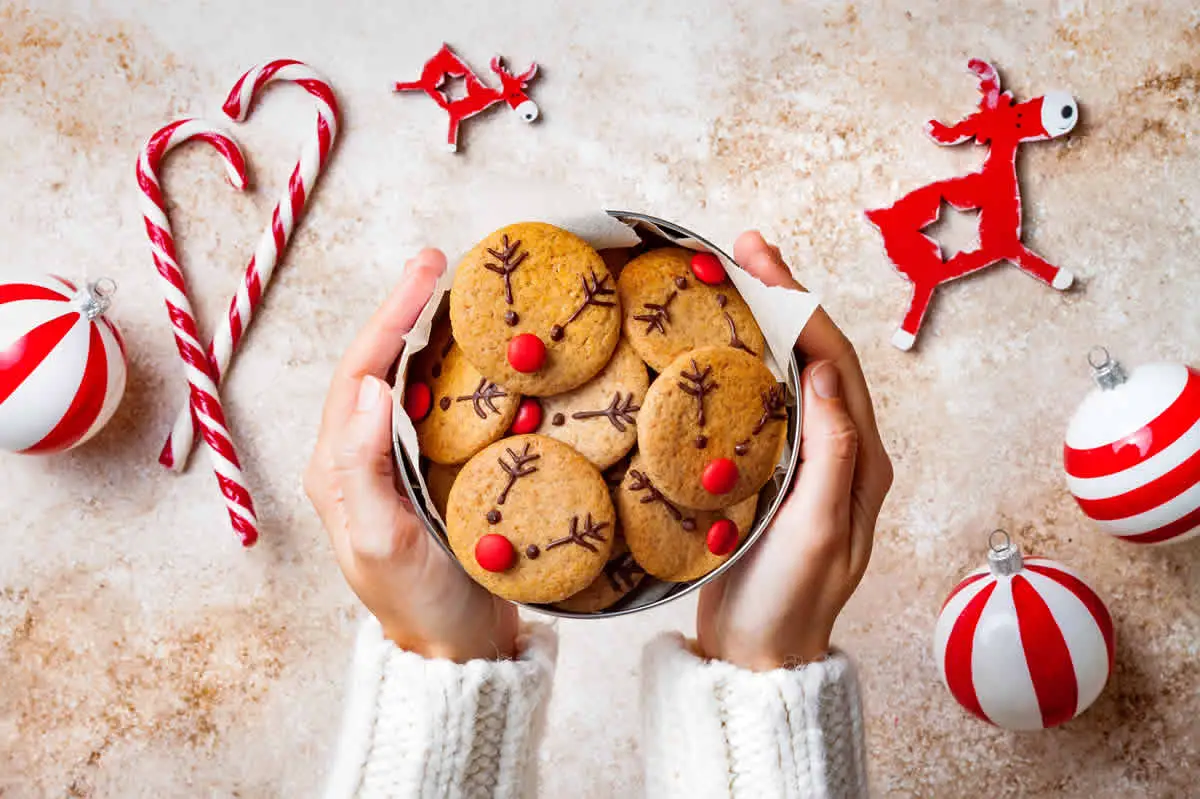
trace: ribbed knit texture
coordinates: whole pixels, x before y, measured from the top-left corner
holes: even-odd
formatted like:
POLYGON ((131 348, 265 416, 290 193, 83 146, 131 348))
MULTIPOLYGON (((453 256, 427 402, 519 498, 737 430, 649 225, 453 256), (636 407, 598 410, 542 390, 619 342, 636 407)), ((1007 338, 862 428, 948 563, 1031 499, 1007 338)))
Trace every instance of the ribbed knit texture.
POLYGON ((383 637, 378 622, 371 617, 363 623, 358 638, 341 745, 326 794, 327 799, 393 797, 405 799, 516 799, 535 795, 537 762, 533 754, 540 733, 554 666, 557 642, 551 630, 543 625, 529 625, 519 644, 520 658, 514 661, 471 661, 462 665, 444 660, 429 660, 399 649, 383 637))
POLYGON ((660 636, 647 647, 643 662, 643 749, 646 772, 646 796, 654 799, 728 797, 735 799, 763 799, 813 797, 865 797, 867 793, 862 715, 856 676, 848 657, 836 651, 824 660, 797 668, 755 673, 718 661, 704 661, 693 654, 679 634, 660 636))
MULTIPOLYGON (((791 799, 825 797, 856 799, 867 795, 862 715, 855 672, 847 656, 836 652, 821 662, 756 674, 722 662, 699 659, 678 634, 660 636, 647 647, 643 663, 643 748, 647 797, 654 799, 791 799)), ((529 625, 516 661, 473 661, 462 665, 403 652, 383 638, 377 621, 369 619, 360 630, 339 756, 326 794, 328 799, 394 797, 405 799, 527 799, 536 793, 536 749, 553 672, 556 647, 553 631, 543 625, 529 625)))

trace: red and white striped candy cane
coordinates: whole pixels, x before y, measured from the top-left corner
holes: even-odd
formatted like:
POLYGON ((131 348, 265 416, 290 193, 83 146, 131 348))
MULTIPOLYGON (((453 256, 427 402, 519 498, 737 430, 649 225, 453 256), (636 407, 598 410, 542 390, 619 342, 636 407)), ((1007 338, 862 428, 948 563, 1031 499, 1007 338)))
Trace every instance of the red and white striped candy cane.
POLYGON ((172 148, 195 138, 212 146, 223 158, 230 181, 239 191, 245 187, 246 171, 244 159, 237 145, 218 128, 203 120, 185 119, 166 126, 151 136, 138 159, 137 174, 143 216, 154 262, 162 278, 162 286, 179 353, 183 360, 190 391, 190 405, 195 409, 204 439, 211 453, 215 474, 226 503, 233 528, 245 547, 252 546, 257 539, 257 523, 252 501, 228 428, 219 396, 215 371, 200 342, 196 324, 166 211, 165 199, 158 177, 161 161, 172 148))
MULTIPOLYGON (((315 133, 306 143, 281 199, 274 210, 270 224, 262 236, 229 308, 226 322, 216 330, 208 352, 219 383, 227 371, 234 352, 250 323, 297 222, 327 160, 337 135, 340 113, 336 96, 326 80, 306 65, 294 60, 275 60, 247 71, 235 84, 223 106, 225 112, 233 121, 244 122, 254 102, 268 84, 279 81, 293 82, 305 89, 316 100, 317 116, 315 133)), ((191 406, 183 408, 160 455, 160 463, 171 469, 182 469, 192 448, 195 426, 191 406)))

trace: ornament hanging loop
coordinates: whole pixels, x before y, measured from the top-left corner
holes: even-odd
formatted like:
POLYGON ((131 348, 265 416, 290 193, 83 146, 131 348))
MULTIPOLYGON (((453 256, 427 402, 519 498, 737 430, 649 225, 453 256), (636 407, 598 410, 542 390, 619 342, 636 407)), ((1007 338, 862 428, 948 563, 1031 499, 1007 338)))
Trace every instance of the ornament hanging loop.
POLYGON ((988 558, 989 568, 992 574, 999 576, 1009 576, 1023 570, 1023 559, 1019 549, 1012 541, 1008 533, 1000 528, 990 534, 988 540, 989 547, 988 558))
POLYGON ((109 278, 102 278, 96 281, 87 283, 75 298, 79 311, 88 321, 92 321, 107 312, 111 304, 111 298, 117 289, 117 283, 109 278))
POLYGON ((1110 390, 1124 383, 1127 378, 1123 368, 1117 361, 1113 359, 1107 349, 1098 345, 1090 350, 1087 357, 1094 381, 1103 389, 1110 390))

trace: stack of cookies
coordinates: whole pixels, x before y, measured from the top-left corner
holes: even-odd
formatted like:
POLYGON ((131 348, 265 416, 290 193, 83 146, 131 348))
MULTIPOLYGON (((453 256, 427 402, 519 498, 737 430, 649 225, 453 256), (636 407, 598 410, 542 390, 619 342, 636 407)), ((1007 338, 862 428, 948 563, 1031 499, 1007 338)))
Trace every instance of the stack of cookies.
POLYGON ((668 582, 694 581, 724 563, 747 535, 755 519, 758 493, 774 472, 788 435, 785 393, 762 360, 766 342, 749 309, 714 255, 677 248, 651 249, 626 262, 629 255, 607 250, 604 257, 579 237, 546 223, 518 223, 493 232, 464 257, 453 278, 449 316, 435 323, 428 346, 413 358, 406 377, 405 406, 417 433, 430 498, 446 521, 449 545, 472 578, 501 598, 585 613, 606 609, 638 586, 646 575, 668 582))

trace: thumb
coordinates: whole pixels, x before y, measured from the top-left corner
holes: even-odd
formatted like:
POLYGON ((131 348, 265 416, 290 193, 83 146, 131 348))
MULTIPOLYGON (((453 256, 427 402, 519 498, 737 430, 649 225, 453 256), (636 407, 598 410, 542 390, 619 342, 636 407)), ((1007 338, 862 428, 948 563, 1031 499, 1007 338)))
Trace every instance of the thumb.
POLYGON ((395 488, 391 430, 392 408, 391 392, 385 382, 368 374, 360 382, 355 406, 339 444, 334 447, 334 473, 343 501, 349 548, 356 556, 367 559, 387 559, 408 545, 419 532, 414 516, 405 506, 395 488))
POLYGON ((814 534, 830 537, 825 543, 833 544, 844 535, 848 547, 853 483, 859 440, 857 429, 843 402, 840 375, 835 365, 827 361, 820 361, 806 369, 803 379, 803 407, 801 452, 802 466, 795 491, 787 504, 804 513, 814 534))

